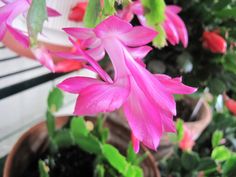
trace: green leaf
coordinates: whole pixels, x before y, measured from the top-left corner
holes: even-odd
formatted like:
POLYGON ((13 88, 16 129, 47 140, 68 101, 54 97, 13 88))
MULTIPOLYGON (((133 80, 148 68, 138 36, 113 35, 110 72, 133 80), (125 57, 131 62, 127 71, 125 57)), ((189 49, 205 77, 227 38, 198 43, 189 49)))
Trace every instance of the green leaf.
POLYGON ((48 110, 49 110, 53 113, 57 111, 62 107, 63 103, 64 96, 62 91, 61 90, 57 88, 53 88, 53 89, 49 94, 47 102, 48 102, 48 110))
POLYGON ((104 156, 108 161, 119 173, 123 174, 127 167, 128 163, 126 160, 126 158, 122 155, 120 153, 115 147, 109 144, 106 144, 102 146, 102 152, 104 156))
POLYGON ((137 166, 133 166, 129 165, 127 169, 126 174, 123 175, 126 177, 143 177, 143 172, 141 168, 137 166))
POLYGON ((166 39, 166 34, 164 29, 162 25, 165 19, 165 1, 163 0, 141 0, 145 10, 145 17, 147 20, 148 25, 149 25, 155 28, 156 31, 158 31, 158 35, 154 38, 153 43, 154 46, 160 48, 164 47, 167 44, 166 39))
POLYGON ((209 88, 211 93, 215 95, 221 94, 224 90, 225 92, 226 87, 224 82, 222 80, 215 78, 209 81, 209 88))
POLYGON ((104 0, 104 3, 103 14, 105 17, 108 16, 112 15, 116 12, 115 7, 115 0, 104 0))
POLYGON ((145 11, 145 16, 149 25, 154 26, 155 26, 163 22, 164 22, 165 18, 165 1, 163 0, 141 0, 142 3, 144 7, 145 11))
POLYGON ((214 148, 211 154, 211 156, 214 160, 219 161, 224 161, 230 158, 231 156, 231 151, 227 148, 224 146, 219 146, 215 148, 214 148))
POLYGON ((62 147, 68 147, 74 144, 74 139, 72 134, 69 130, 63 129, 62 129, 58 131, 57 132, 54 137, 55 138, 53 138, 55 142, 58 146, 59 148, 62 147))
POLYGON ((27 15, 27 24, 28 32, 30 36, 30 38, 31 46, 35 46, 37 44, 37 40, 38 34, 42 32, 43 25, 44 21, 48 19, 46 7, 46 0, 32 0, 32 2, 27 15))
POLYGON ((75 142, 80 148, 89 153, 100 154, 101 154, 102 150, 101 149, 101 145, 97 138, 90 134, 87 136, 80 136, 75 138, 75 142))
POLYGON ((223 132, 219 130, 216 130, 213 134, 211 142, 212 143, 212 147, 214 148, 219 145, 221 140, 222 140, 223 136, 223 132))
POLYGON ((39 159, 38 166, 40 177, 50 177, 48 173, 49 172, 49 168, 45 163, 44 161, 40 160, 39 159))
POLYGON ((224 58, 223 63, 223 67, 224 65, 225 70, 232 72, 235 74, 236 74, 236 62, 235 57, 236 59, 236 53, 227 53, 224 58))
POLYGON ((105 118, 104 118, 101 116, 100 115, 97 119, 94 129, 93 133, 99 140, 100 141, 103 143, 106 143, 107 139, 108 141, 109 132, 108 128, 105 128, 104 125, 105 118))
POLYGON ((72 118, 70 125, 70 130, 72 134, 73 134, 75 138, 82 136, 86 136, 90 133, 89 132, 87 128, 84 120, 83 117, 76 117, 72 118))
POLYGON ((143 175, 143 173, 141 169, 137 166, 132 165, 128 162, 124 156, 120 154, 120 153, 114 146, 107 144, 106 144, 102 146, 102 151, 104 156, 113 167, 114 168, 125 177, 142 177, 143 175))
POLYGON ((127 159, 129 163, 130 161, 130 163, 135 165, 139 165, 137 162, 137 155, 134 151, 131 143, 130 142, 127 150, 127 159))
POLYGON ((224 176, 229 177, 235 177, 236 171, 236 157, 235 155, 231 157, 223 164, 222 169, 224 176))
POLYGON ((184 135, 183 121, 184 120, 178 119, 176 123, 177 137, 178 142, 179 142, 183 139, 184 135))
POLYGON ((209 173, 211 171, 215 171, 217 166, 217 165, 214 160, 208 157, 201 159, 199 164, 198 169, 200 171, 207 171, 209 173))
POLYGON ((222 10, 215 13, 216 17, 223 18, 223 19, 228 18, 236 18, 236 7, 232 7, 234 8, 226 8, 222 10))
POLYGON ((194 170, 198 167, 200 160, 200 159, 197 153, 193 152, 189 152, 185 151, 185 153, 184 151, 181 157, 181 163, 183 167, 187 170, 194 170))
POLYGON ((222 1, 217 1, 217 3, 215 3, 212 9, 215 11, 217 10, 218 11, 225 8, 231 1, 232 0, 220 0, 222 1))
POLYGON ((99 164, 96 166, 95 173, 96 175, 94 176, 99 177, 105 177, 105 169, 103 165, 99 164))
POLYGON ((100 0, 89 0, 88 6, 87 6, 85 15, 83 20, 85 27, 92 28, 96 26, 96 25, 99 21, 100 12, 101 8, 100 0))
POLYGON ((160 48, 161 48, 167 45, 166 38, 166 34, 164 29, 162 25, 156 25, 155 28, 157 32, 158 30, 158 35, 154 38, 153 43, 154 46, 160 48))
POLYGON ((127 161, 131 163, 133 165, 139 166, 142 161, 146 159, 149 152, 147 152, 141 155, 141 154, 139 155, 134 152, 133 147, 131 143, 129 143, 127 151, 127 161))
POLYGON ((46 116, 47 120, 46 118, 47 123, 47 127, 49 136, 52 138, 54 137, 55 133, 55 118, 50 111, 47 111, 46 116))

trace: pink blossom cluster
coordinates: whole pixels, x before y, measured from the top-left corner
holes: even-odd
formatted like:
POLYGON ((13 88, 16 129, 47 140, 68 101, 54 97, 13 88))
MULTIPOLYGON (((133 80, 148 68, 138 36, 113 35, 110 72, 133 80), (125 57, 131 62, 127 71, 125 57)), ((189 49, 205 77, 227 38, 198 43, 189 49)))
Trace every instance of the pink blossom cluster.
MULTIPOLYGON (((123 110, 132 132, 132 138, 135 151, 138 152, 140 142, 151 149, 156 150, 159 144, 161 136, 165 132, 175 132, 175 126, 172 117, 176 115, 176 103, 174 98, 174 94, 190 94, 196 91, 196 89, 182 84, 182 77, 172 78, 166 75, 150 73, 146 68, 142 60, 152 48, 147 46, 157 35, 156 31, 146 25, 133 27, 128 21, 116 16, 110 16, 94 28, 68 28, 64 29, 68 35, 74 47, 74 51, 69 53, 57 53, 57 55, 67 58, 69 62, 77 62, 84 61, 90 64, 86 67, 97 73, 101 79, 77 76, 77 77, 68 78, 57 86, 63 90, 78 95, 74 113, 77 115, 95 115, 99 113, 110 112, 120 109, 123 110), (114 69, 114 78, 111 78, 101 67, 97 62, 103 59, 107 53, 114 69)), ((0 18, 2 23, 0 25, 0 40, 8 30, 20 43, 29 48, 29 40, 27 34, 12 27, 12 21, 18 16, 27 12, 30 6, 31 0, 5 0, 5 6, 0 8, 0 18)), ((166 20, 164 24, 169 42, 174 45, 181 41, 187 47, 187 33, 182 20, 176 15, 181 9, 175 6, 167 6, 166 11, 166 20)), ((53 71, 57 71, 48 51, 44 48, 39 48, 34 51, 36 56, 40 62, 53 71)), ((141 5, 136 2, 127 10, 138 15, 140 19, 145 20, 143 14, 142 9, 136 7, 141 5)), ((48 15, 53 16, 59 15, 56 11, 48 8, 48 15)), ((62 68, 69 65, 65 63, 62 68)))

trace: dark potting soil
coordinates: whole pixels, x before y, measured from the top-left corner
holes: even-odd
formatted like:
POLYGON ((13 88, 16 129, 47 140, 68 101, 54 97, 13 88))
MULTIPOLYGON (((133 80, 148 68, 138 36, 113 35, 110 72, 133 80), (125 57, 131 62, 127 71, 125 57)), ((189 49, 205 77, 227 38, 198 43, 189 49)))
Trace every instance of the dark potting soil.
POLYGON ((186 122, 190 122, 195 120, 197 118, 194 118, 190 120, 190 117, 193 111, 193 109, 189 104, 187 101, 183 100, 178 100, 176 103, 177 114, 178 115, 174 116, 174 120, 177 120, 179 118, 185 121, 186 122))
POLYGON ((29 167, 21 177, 39 177, 38 164, 39 159, 46 161, 44 162, 49 166, 50 170, 49 175, 50 173, 50 177, 93 177, 94 168, 93 163, 94 165, 95 156, 83 151, 76 146, 70 146, 72 147, 64 148, 60 149, 57 153, 51 156, 48 156, 48 153, 45 153, 40 156, 39 157, 34 159, 29 167))

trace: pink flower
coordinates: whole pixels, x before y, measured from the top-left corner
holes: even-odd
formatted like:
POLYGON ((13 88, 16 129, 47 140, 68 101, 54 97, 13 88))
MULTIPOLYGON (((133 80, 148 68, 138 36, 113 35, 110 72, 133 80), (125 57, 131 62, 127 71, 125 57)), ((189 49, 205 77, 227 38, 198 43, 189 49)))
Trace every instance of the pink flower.
POLYGON ((155 150, 159 144, 160 138, 164 132, 175 132, 175 127, 172 119, 176 112, 176 106, 173 94, 190 94, 197 90, 191 87, 186 86, 181 83, 181 78, 171 78, 165 75, 153 75, 146 69, 141 59, 152 49, 146 45, 158 34, 152 29, 140 26, 133 27, 131 24, 115 16, 111 16, 93 29, 75 28, 64 29, 66 32, 83 43, 91 44, 85 50, 81 50, 77 45, 77 55, 70 56, 70 58, 88 61, 92 67, 100 76, 104 80, 100 80, 86 77, 76 77, 68 78, 57 86, 70 93, 79 94, 74 113, 78 115, 95 115, 102 112, 110 112, 122 107, 132 132, 132 138, 135 145, 134 147, 136 152, 139 150, 139 141, 148 147, 155 150), (115 74, 113 79, 103 70, 89 52, 89 50, 96 48, 102 53, 107 52, 113 65, 115 74))
POLYGON ((12 1, 2 1, 6 3, 4 6, 0 7, 0 22, 1 20, 0 27, 0 41, 2 40, 7 30, 13 35, 16 40, 20 42, 23 46, 28 47, 29 45, 29 41, 28 36, 21 31, 13 27, 12 26, 12 22, 13 22, 15 18, 24 13, 29 9, 30 5, 28 1, 29 0, 16 0, 12 1))
POLYGON ((60 73, 63 72, 70 72, 72 71, 81 69, 83 66, 82 62, 80 62, 77 60, 70 59, 58 61, 59 62, 54 62, 54 61, 51 54, 45 47, 42 46, 34 49, 31 50, 39 62, 51 71, 54 72, 60 73))
POLYGON ((187 126, 184 125, 183 127, 184 131, 183 139, 179 142, 179 148, 183 150, 184 151, 188 151, 192 150, 193 146, 195 145, 195 141, 193 139, 193 135, 192 135, 190 130, 189 130, 187 126))
MULTIPOLYGON (((9 31, 12 36, 25 47, 28 48, 29 46, 29 39, 28 34, 24 33, 24 32, 17 29, 12 26, 14 19, 21 15, 23 15, 29 10, 31 2, 31 0, 1 0, 1 1, 6 4, 1 7, 0 8, 0 22, 1 20, 0 29, 0 41, 2 40, 7 30, 8 31, 9 31)), ((47 9, 48 13, 48 15, 52 17, 59 16, 60 14, 56 11, 48 7, 47 9)))
MULTIPOLYGON (((21 44, 25 47, 29 49, 29 38, 28 34, 22 31, 17 29, 12 26, 14 19, 21 15, 25 15, 28 11, 30 7, 31 1, 32 0, 1 0, 1 1, 6 4, 0 7, 0 41, 2 40, 7 31, 21 44)), ((77 66, 81 63, 76 63, 76 65, 75 66, 75 61, 73 61, 73 67, 72 65, 72 61, 64 61, 63 63, 59 63, 55 65, 51 56, 48 52, 44 47, 39 47, 37 48, 32 50, 35 55, 35 56, 39 62, 49 69, 54 72, 66 72, 71 71, 71 70, 76 68, 77 69, 82 67, 77 66)), ((58 12, 48 7, 47 8, 47 12, 50 17, 55 17, 60 15, 58 12)))
MULTIPOLYGON (((178 14, 181 10, 182 9, 178 6, 174 5, 167 5, 165 11, 165 20, 163 24, 167 38, 167 39, 172 45, 176 45, 177 44, 181 41, 184 47, 187 47, 188 43, 188 35, 186 27, 183 21, 178 15, 178 14)), ((138 15, 137 16, 140 22, 143 26, 148 26, 144 14, 144 10, 142 5, 140 1, 138 0, 133 2, 126 7, 122 10, 118 12, 118 16, 125 20, 130 21, 132 20, 134 15, 138 15)))
POLYGON ((178 14, 181 10, 182 9, 178 6, 174 5, 167 5, 166 8, 165 12, 166 14, 166 18, 163 25, 167 36, 168 41, 173 45, 175 45, 179 43, 181 41, 184 47, 186 48, 188 44, 188 35, 186 27, 184 23, 180 17, 179 18, 178 14))

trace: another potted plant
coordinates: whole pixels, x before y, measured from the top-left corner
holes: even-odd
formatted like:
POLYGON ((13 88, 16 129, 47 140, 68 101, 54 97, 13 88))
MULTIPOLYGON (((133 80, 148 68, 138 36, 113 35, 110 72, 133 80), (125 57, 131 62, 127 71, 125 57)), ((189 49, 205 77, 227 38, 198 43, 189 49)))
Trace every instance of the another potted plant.
POLYGON ((227 148, 224 139, 224 135, 222 131, 215 129, 213 133, 208 136, 210 140, 209 142, 204 141, 210 145, 208 146, 203 146, 194 141, 189 133, 189 129, 185 127, 182 121, 178 121, 178 131, 177 136, 175 139, 177 143, 175 149, 175 153, 171 157, 161 160, 160 165, 161 173, 163 177, 171 176, 175 177, 184 176, 188 177, 189 176, 194 177, 223 176, 232 177, 235 175, 236 157, 234 152, 227 148), (203 154, 200 152, 207 147, 208 152, 203 154))
MULTIPOLYGON (((210 105, 204 99, 204 98, 197 99, 189 97, 181 97, 177 99, 177 114, 173 120, 177 121, 177 119, 181 119, 184 121, 184 125, 188 128, 193 137, 193 140, 197 140, 202 133, 208 126, 211 122, 212 118, 212 111, 210 105)), ((156 153, 155 152, 155 157, 159 160, 163 158, 165 158, 172 155, 173 154, 174 146, 173 142, 171 140, 171 134, 166 134, 162 139, 160 143, 160 145, 156 153)))

